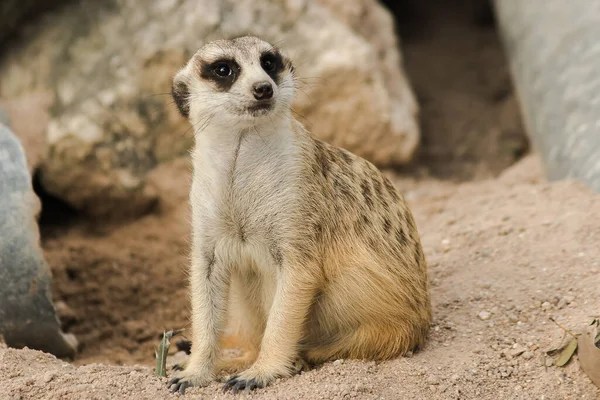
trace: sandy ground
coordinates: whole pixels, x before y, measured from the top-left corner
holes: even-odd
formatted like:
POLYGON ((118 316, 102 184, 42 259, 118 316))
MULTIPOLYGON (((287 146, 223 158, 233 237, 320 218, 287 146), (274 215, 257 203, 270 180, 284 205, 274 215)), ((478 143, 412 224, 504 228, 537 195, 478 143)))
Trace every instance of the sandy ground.
MULTIPOLYGON (((427 347, 413 356, 383 363, 340 360, 280 382, 248 396, 267 399, 596 399, 600 392, 580 370, 576 356, 565 368, 554 367, 544 351, 560 344, 564 332, 548 320, 552 317, 575 332, 599 315, 600 281, 600 197, 575 182, 544 183, 538 159, 533 154, 513 164, 528 149, 510 82, 494 28, 477 1, 465 1, 462 9, 448 9, 449 0, 430 0, 438 9, 418 5, 402 12, 414 13, 400 20, 406 65, 422 107, 423 150, 413 166, 391 174, 413 208, 429 265, 434 319, 427 347)), ((189 215, 186 199, 190 176, 187 160, 178 160, 157 170, 153 177, 164 198, 157 213, 118 227, 84 220, 53 199, 44 196, 44 211, 41 223, 44 251, 55 275, 53 293, 65 330, 75 334, 82 345, 79 357, 70 363, 36 351, 0 348, 0 399, 161 399, 171 397, 163 379, 153 378, 154 351, 163 330, 188 327, 189 309, 185 276, 189 215)), ((220 383, 207 388, 188 390, 188 398, 231 398, 220 393, 220 383)))
MULTIPOLYGON (((385 399, 409 398, 418 399, 595 399, 600 395, 573 359, 565 369, 552 366, 544 352, 561 343, 562 331, 549 321, 549 316, 576 332, 598 314, 600 258, 600 197, 574 182, 550 183, 539 182, 539 164, 534 156, 523 161, 496 179, 464 184, 444 184, 435 180, 414 182, 412 178, 397 178, 396 183, 406 188, 417 219, 429 263, 435 322, 426 348, 410 357, 377 364, 346 360, 329 363, 317 369, 280 382, 249 396, 268 399, 337 399, 346 398, 385 399)), ((72 365, 37 351, 0 349, 0 399, 157 398, 169 397, 164 380, 152 377, 152 349, 161 330, 184 326, 187 313, 185 288, 171 293, 169 287, 182 288, 183 258, 175 256, 185 248, 185 204, 162 216, 151 216, 102 237, 64 237, 48 244, 49 254, 58 276, 68 267, 89 260, 72 285, 58 289, 65 301, 72 303, 75 317, 97 322, 89 325, 90 332, 78 331, 83 344, 96 343, 87 347, 77 365, 96 360, 115 364, 137 362, 144 366, 72 365), (172 234, 172 243, 148 244, 148 232, 162 230, 172 234), (99 271, 113 271, 113 277, 100 284, 99 271), (85 296, 90 304, 79 310, 75 300, 85 296), (61 262, 57 256, 59 246, 66 255, 61 262), (103 301, 115 308, 112 316, 103 301), (104 320, 113 321, 110 328, 105 327, 104 320), (160 269, 161 276, 149 276, 160 269), (118 320, 128 313, 129 320, 118 320)), ((188 390, 190 398, 224 398, 217 383, 207 388, 188 390)))

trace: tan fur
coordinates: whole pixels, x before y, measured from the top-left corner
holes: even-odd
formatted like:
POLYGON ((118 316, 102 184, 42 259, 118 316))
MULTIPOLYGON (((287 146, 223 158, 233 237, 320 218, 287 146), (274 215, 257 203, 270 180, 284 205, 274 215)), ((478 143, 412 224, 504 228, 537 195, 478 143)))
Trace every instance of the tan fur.
POLYGON ((300 360, 317 363, 340 358, 383 360, 393 358, 420 347, 425 343, 431 317, 425 260, 414 219, 401 194, 371 163, 348 152, 313 138, 291 114, 294 86, 292 63, 284 57, 284 70, 274 80, 266 75, 258 61, 261 53, 273 47, 251 36, 229 41, 213 42, 202 48, 174 78, 174 96, 182 112, 196 128, 196 145, 193 151, 194 173, 191 195, 193 237, 191 271, 192 322, 193 328, 192 353, 188 367, 173 380, 176 390, 192 385, 206 385, 215 378, 219 368, 243 371, 229 383, 241 389, 253 382, 259 387, 294 372, 300 360), (216 60, 223 55, 234 58, 241 67, 241 74, 227 91, 219 91, 213 82, 202 80, 199 66, 205 59, 216 60), (252 83, 263 78, 274 83, 274 109, 265 115, 251 116, 239 112, 253 100, 245 94, 252 83), (248 352, 245 358, 230 362, 218 359, 219 342, 227 330, 233 335, 229 343, 242 343, 248 352))

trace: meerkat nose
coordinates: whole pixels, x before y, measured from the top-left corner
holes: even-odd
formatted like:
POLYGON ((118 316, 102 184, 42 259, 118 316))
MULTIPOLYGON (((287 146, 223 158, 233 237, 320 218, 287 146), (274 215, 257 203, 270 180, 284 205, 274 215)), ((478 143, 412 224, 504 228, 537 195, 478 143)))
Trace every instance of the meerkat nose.
POLYGON ((273 90, 272 86, 269 82, 263 81, 264 82, 259 82, 253 85, 253 94, 256 100, 267 100, 272 98, 273 94, 273 90))

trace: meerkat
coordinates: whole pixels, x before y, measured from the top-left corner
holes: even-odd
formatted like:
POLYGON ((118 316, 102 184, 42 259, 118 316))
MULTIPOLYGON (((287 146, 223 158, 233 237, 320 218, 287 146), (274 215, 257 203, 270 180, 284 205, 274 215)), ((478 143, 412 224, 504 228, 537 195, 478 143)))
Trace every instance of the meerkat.
POLYGON ((209 385, 221 369, 237 370, 225 384, 223 390, 250 390, 263 387, 277 378, 291 376, 299 365, 312 365, 335 359, 387 360, 424 346, 431 319, 426 263, 415 221, 402 195, 374 165, 348 151, 314 138, 293 116, 292 107, 295 91, 294 66, 280 50, 255 36, 245 36, 230 40, 217 40, 204 45, 173 78, 172 96, 182 116, 188 119, 195 132, 195 144, 192 150, 193 176, 191 187, 192 233, 190 277, 192 344, 189 362, 167 385, 175 392, 184 393, 187 387, 209 385), (226 329, 250 347, 249 355, 229 365, 219 357, 219 347, 227 340, 226 329))

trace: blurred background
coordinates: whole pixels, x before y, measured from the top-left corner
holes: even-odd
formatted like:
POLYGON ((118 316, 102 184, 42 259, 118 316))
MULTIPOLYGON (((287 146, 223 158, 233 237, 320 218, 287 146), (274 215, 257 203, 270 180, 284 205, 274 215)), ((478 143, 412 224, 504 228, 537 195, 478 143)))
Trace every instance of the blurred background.
MULTIPOLYGON (((556 270, 551 281, 556 283, 563 264, 574 265, 573 254, 586 254, 577 268, 597 271, 599 255, 592 243, 600 238, 596 217, 600 215, 600 204, 588 188, 600 189, 600 139, 597 107, 592 107, 598 74, 581 66, 593 55, 585 44, 595 31, 580 28, 598 25, 597 6, 581 0, 581 7, 567 7, 559 1, 463 0, 238 0, 56 0, 43 2, 3 0, 0 8, 0 116, 6 134, 17 138, 10 152, 26 158, 0 163, 7 183, 11 171, 20 170, 20 186, 3 185, 5 216, 0 208, 1 241, 13 259, 0 254, 0 279, 13 285, 0 293, 0 330, 9 346, 39 348, 74 359, 76 366, 96 362, 121 365, 154 363, 154 347, 163 330, 187 327, 189 314, 185 271, 188 251, 189 215, 187 201, 190 179, 188 152, 194 140, 189 124, 179 115, 169 92, 173 75, 208 40, 254 34, 280 47, 293 60, 300 81, 293 110, 312 134, 372 161, 394 180, 414 208, 428 258, 434 298, 434 349, 457 337, 456 326, 462 324, 474 333, 482 322, 495 331, 490 337, 512 337, 509 347, 530 340, 512 333, 512 325, 544 316, 502 307, 510 301, 549 303, 558 311, 573 301, 572 291, 594 294, 597 287, 585 280, 550 295, 545 281, 530 290, 514 286, 515 276, 536 275, 535 267, 556 270), (581 213, 570 215, 566 230, 551 231, 554 217, 567 207, 581 213), (44 321, 50 336, 28 335, 44 321), (508 325, 492 325, 488 316, 502 314, 508 325), (498 285, 496 294, 488 294, 491 276, 498 285), (486 264, 487 279, 476 265, 486 264), (475 301, 474 290, 488 293, 475 301), (455 311, 463 320, 451 322, 455 311), (567 178, 567 183, 546 183, 567 178), (530 226, 536 234, 523 234, 530 226), (525 272, 521 264, 534 265, 525 272)), ((472 384, 487 385, 485 376, 503 379, 511 360, 505 358, 472 384)), ((457 348, 449 361, 465 352, 457 348)), ((539 380, 539 389, 552 386, 539 380)))

